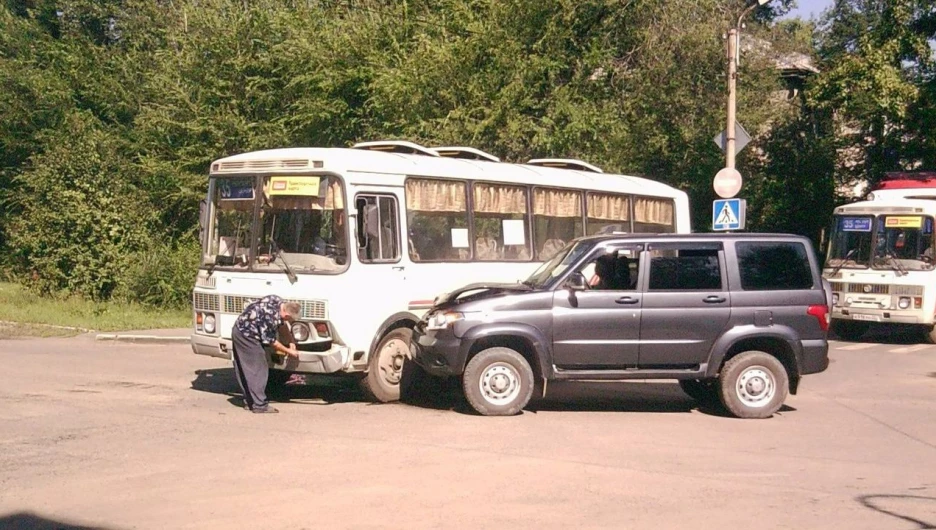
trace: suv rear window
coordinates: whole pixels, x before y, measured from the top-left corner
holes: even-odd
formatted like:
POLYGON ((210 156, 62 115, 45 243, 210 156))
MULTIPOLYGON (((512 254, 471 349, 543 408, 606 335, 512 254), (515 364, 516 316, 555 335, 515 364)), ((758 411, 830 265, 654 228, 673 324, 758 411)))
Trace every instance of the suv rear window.
POLYGON ((789 242, 737 242, 736 247, 741 282, 743 290, 787 290, 810 289, 814 284, 805 246, 801 243, 789 242))
POLYGON ((685 248, 685 244, 677 246, 673 246, 662 244, 651 245, 650 256, 650 274, 649 287, 650 291, 689 290, 721 290, 722 286, 718 248, 698 248, 685 248))

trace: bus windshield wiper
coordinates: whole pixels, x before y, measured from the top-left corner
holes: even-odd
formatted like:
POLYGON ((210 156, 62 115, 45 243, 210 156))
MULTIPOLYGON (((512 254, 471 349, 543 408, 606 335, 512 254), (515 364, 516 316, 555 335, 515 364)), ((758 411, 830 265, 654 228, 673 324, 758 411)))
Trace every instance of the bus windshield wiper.
POLYGON ((271 249, 274 259, 279 258, 283 265, 284 270, 291 284, 296 283, 297 279, 296 275, 292 270, 284 256, 282 250, 272 237, 270 239, 271 249))
POLYGON ((893 265, 894 270, 898 272, 898 276, 907 275, 908 273, 906 269, 902 265, 899 260, 892 254, 888 253, 885 254, 885 258, 890 260, 893 265))
POLYGON ((847 262, 856 252, 857 248, 848 251, 839 264, 833 270, 830 274, 830 276, 833 276, 839 272, 844 266, 847 262))

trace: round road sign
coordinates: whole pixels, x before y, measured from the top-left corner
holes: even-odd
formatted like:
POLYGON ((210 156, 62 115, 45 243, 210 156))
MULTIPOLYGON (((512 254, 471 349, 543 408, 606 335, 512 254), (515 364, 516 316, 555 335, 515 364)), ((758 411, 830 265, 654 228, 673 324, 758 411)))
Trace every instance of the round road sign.
POLYGON ((714 190, 719 197, 726 198, 732 198, 739 192, 742 186, 742 176, 736 169, 727 167, 720 170, 716 175, 713 182, 713 186, 714 190))

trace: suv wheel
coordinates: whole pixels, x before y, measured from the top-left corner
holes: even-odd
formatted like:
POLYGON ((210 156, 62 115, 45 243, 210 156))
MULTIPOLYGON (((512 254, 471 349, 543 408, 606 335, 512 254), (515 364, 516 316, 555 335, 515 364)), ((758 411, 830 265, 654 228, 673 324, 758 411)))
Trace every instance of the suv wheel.
POLYGON ((367 375, 361 381, 361 388, 369 399, 373 401, 386 402, 397 401, 400 397, 400 382, 403 363, 406 358, 412 334, 412 330, 408 328, 397 328, 384 336, 377 347, 369 362, 367 375))
POLYGON ((467 401, 474 410, 485 416, 502 416, 518 414, 530 401, 534 384, 534 374, 528 362, 517 351, 504 347, 494 347, 482 351, 470 360, 465 369, 463 376, 463 388, 467 401))
POLYGON ((834 334, 842 340, 851 341, 857 341, 867 332, 870 326, 867 322, 863 322, 846 320, 840 320, 836 319, 831 322, 831 329, 834 334))
POLYGON ((697 401, 702 404, 711 404, 718 403, 718 389, 717 380, 679 380, 679 385, 686 394, 697 401))
POLYGON ((731 358, 724 366, 719 377, 719 391, 722 402, 731 414, 740 418, 760 419, 772 416, 783 405, 788 393, 788 375, 786 369, 778 359, 764 352, 756 351, 748 351, 731 358))

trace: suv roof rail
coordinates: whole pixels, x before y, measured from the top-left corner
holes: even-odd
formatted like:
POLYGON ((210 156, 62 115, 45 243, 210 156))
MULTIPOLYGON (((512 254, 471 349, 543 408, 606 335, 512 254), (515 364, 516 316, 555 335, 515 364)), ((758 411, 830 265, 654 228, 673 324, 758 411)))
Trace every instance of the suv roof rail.
POLYGON ((531 159, 526 163, 529 165, 586 171, 598 173, 604 173, 603 170, 593 165, 583 161, 575 159, 562 159, 545 158, 541 159, 531 159))
POLYGON ((500 162, 499 158, 483 151, 471 147, 455 146, 433 147, 432 149, 441 157, 467 159, 480 160, 494 162, 500 162))
POLYGON ((422 146, 412 142, 399 140, 382 140, 380 141, 360 142, 353 145, 351 149, 357 149, 409 154, 416 154, 435 157, 440 155, 432 149, 422 146))

